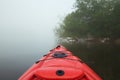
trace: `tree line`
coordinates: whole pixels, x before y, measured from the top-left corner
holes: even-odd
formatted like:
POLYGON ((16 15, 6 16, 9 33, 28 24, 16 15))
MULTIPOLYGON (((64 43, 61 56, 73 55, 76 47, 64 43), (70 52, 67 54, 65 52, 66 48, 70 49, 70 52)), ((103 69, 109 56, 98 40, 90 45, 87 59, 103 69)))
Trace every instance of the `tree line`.
POLYGON ((101 39, 105 38, 109 38, 111 40, 115 40, 120 38, 120 0, 76 0, 75 4, 74 5, 74 11, 73 11, 67 15, 66 15, 64 19, 55 30, 56 33, 59 38, 63 38, 70 37, 73 39, 88 38, 101 39))

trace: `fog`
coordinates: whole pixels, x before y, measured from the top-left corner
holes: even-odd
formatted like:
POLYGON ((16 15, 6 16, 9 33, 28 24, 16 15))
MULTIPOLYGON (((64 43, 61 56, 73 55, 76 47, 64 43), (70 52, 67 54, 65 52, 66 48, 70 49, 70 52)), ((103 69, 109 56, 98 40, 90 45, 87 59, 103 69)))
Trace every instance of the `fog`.
POLYGON ((73 3, 76 1, 72 0, 0 0, 0 61, 1 65, 0 66, 0 70, 2 70, 0 73, 1 74, 0 78, 4 80, 16 80, 18 76, 25 70, 36 60, 51 49, 56 46, 56 41, 54 33, 55 26, 56 27, 62 18, 64 18, 64 16, 73 10, 73 3), (5 75, 9 76, 6 79, 5 75), (15 73, 20 73, 19 75, 17 74, 15 73))

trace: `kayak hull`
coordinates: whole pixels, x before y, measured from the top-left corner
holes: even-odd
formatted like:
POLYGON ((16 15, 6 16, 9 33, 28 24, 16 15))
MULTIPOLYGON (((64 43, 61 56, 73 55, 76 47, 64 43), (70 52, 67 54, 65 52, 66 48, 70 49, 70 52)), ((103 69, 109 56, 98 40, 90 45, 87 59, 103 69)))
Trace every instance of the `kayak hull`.
POLYGON ((34 64, 33 65, 33 66, 26 71, 18 80, 102 80, 93 70, 80 59, 72 54, 72 53, 62 46, 60 45, 55 48, 51 50, 50 49, 50 53, 49 51, 48 54, 44 56, 34 64))

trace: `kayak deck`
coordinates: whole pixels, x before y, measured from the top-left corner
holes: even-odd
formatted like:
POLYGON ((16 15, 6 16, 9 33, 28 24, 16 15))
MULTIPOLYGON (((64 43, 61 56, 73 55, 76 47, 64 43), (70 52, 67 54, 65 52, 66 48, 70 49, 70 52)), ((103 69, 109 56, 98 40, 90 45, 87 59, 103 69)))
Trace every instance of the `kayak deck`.
POLYGON ((96 73, 85 64, 82 60, 75 56, 69 51, 65 48, 62 46, 60 45, 55 48, 51 50, 50 51, 49 53, 45 55, 38 61, 29 69, 17 80, 102 80, 96 73))

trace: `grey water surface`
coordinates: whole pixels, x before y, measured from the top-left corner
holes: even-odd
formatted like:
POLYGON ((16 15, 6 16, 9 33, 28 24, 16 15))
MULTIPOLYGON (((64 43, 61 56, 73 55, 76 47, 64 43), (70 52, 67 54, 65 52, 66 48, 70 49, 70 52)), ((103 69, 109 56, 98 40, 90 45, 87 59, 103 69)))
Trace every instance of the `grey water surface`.
POLYGON ((66 43, 68 44, 63 43, 63 45, 67 47, 68 49, 74 53, 74 55, 78 56, 80 58, 90 67, 104 80, 119 80, 120 72, 119 74, 120 68, 119 70, 120 66, 120 44, 108 43, 96 43, 92 42, 94 43, 89 42, 91 43, 74 43, 70 44, 66 43))

